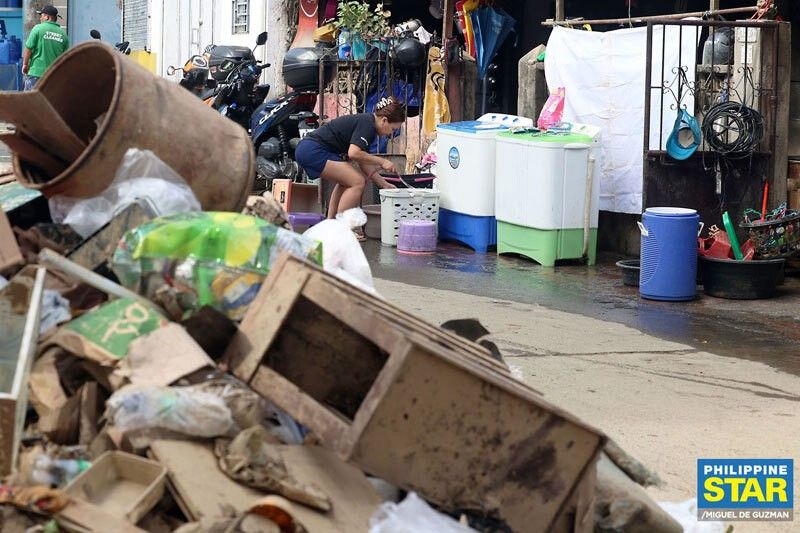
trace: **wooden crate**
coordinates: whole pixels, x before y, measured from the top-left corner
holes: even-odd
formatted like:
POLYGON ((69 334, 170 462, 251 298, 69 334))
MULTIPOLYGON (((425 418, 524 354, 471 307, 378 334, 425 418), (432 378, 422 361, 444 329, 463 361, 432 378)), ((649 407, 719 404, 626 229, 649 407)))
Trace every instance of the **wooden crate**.
POLYGON ((574 509, 575 494, 592 471, 606 437, 544 400, 533 390, 511 377, 503 365, 491 358, 485 349, 433 326, 385 302, 340 281, 317 268, 287 255, 276 262, 225 355, 235 375, 313 431, 325 446, 367 471, 407 490, 414 490, 449 511, 470 510, 492 513, 519 531, 547 531, 564 521, 560 517, 574 509))
POLYGON ((0 364, 0 477, 7 475, 15 469, 17 456, 27 407, 28 379, 38 340, 42 297, 46 271, 43 267, 30 270, 35 275, 29 275, 24 271, 11 279, 4 289, 0 291, 0 364))

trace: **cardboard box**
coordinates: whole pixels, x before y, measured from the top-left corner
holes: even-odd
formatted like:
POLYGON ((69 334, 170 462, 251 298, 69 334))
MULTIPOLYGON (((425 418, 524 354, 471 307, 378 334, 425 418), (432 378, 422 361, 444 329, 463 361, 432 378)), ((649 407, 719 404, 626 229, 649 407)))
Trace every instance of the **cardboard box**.
POLYGON ((86 501, 112 516, 127 520, 133 524, 137 522, 155 506, 164 494, 167 469, 157 462, 120 451, 105 452, 85 471, 77 477, 66 487, 65 492, 72 498, 86 501))
POLYGON ((285 179, 278 179, 273 181, 272 192, 273 190, 273 196, 280 204, 287 213, 321 213, 321 205, 319 201, 319 189, 318 185, 296 183, 291 180, 285 179))

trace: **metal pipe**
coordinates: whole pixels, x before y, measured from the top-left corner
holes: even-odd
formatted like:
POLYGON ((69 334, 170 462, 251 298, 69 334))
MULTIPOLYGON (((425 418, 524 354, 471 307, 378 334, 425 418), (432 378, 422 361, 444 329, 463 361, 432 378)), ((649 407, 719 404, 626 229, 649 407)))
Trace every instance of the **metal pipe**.
POLYGON ((591 153, 593 149, 591 147, 588 159, 588 163, 584 203, 584 224, 583 247, 582 257, 588 258, 589 241, 591 216, 591 207, 595 158, 591 153))
POLYGON ((653 26, 652 22, 648 22, 646 32, 646 75, 645 92, 644 115, 643 163, 642 207, 646 206, 647 167, 647 155, 650 149, 650 136, 651 126, 650 128, 651 115, 652 69, 653 35, 653 26))
MULTIPOLYGON (((732 8, 713 11, 695 12, 667 15, 650 16, 629 18, 605 19, 590 19, 586 20, 580 19, 567 21, 547 20, 540 23, 545 26, 564 26, 588 24, 593 25, 598 25, 637 24, 651 22, 668 22, 690 17, 701 17, 708 16, 753 13, 757 11, 757 7, 750 7, 732 8)), ((757 21, 760 22, 775 22, 773 21, 757 21)), ((757 22, 755 21, 746 21, 749 22, 757 22)))
POLYGON ((93 272, 62 256, 51 249, 45 248, 39 254, 38 258, 40 263, 45 266, 64 273, 72 277, 113 297, 120 298, 131 298, 144 303, 162 313, 161 309, 148 299, 112 281, 93 272))

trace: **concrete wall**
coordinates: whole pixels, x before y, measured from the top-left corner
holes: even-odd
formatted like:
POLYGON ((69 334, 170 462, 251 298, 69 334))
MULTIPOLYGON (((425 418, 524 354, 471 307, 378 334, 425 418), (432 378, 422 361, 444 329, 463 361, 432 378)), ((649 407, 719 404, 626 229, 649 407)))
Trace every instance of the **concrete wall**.
MULTIPOLYGON (((131 5, 131 18, 135 17, 135 11, 141 12, 145 11, 149 21, 148 37, 136 43, 140 45, 146 40, 146 47, 156 55, 156 72, 165 77, 168 66, 182 66, 191 55, 201 53, 210 44, 254 47, 258 33, 268 31, 270 36, 267 45, 256 50, 256 59, 273 64, 263 73, 263 81, 272 85, 274 94, 285 89, 280 72, 280 66, 286 50, 287 23, 281 0, 251 0, 250 7, 249 33, 233 35, 232 20, 233 13, 231 0, 127 0, 131 5)), ((141 33, 142 16, 137 16, 137 33, 141 33)), ((179 76, 172 76, 173 80, 178 81, 179 76)), ((135 30, 127 25, 133 35, 135 30)))

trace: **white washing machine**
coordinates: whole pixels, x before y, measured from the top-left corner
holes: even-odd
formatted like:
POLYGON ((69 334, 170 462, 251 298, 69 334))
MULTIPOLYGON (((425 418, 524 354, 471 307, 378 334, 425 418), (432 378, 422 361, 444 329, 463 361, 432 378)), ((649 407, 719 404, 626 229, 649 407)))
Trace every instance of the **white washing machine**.
POLYGON ((591 185, 589 192, 589 235, 587 255, 590 265, 595 263, 599 205, 599 129, 579 125, 566 134, 535 133, 502 133, 497 136, 496 163, 496 191, 497 253, 514 253, 531 258, 543 265, 552 266, 557 260, 582 258, 584 249, 584 233, 588 181, 590 177, 589 165, 592 160, 591 185))
POLYGON ((499 114, 487 114, 474 121, 445 124, 437 126, 437 188, 440 192, 439 234, 441 239, 461 241, 479 252, 486 252, 488 247, 496 244, 495 199, 495 138, 497 134, 510 128, 531 128, 533 120, 518 116, 499 114))

